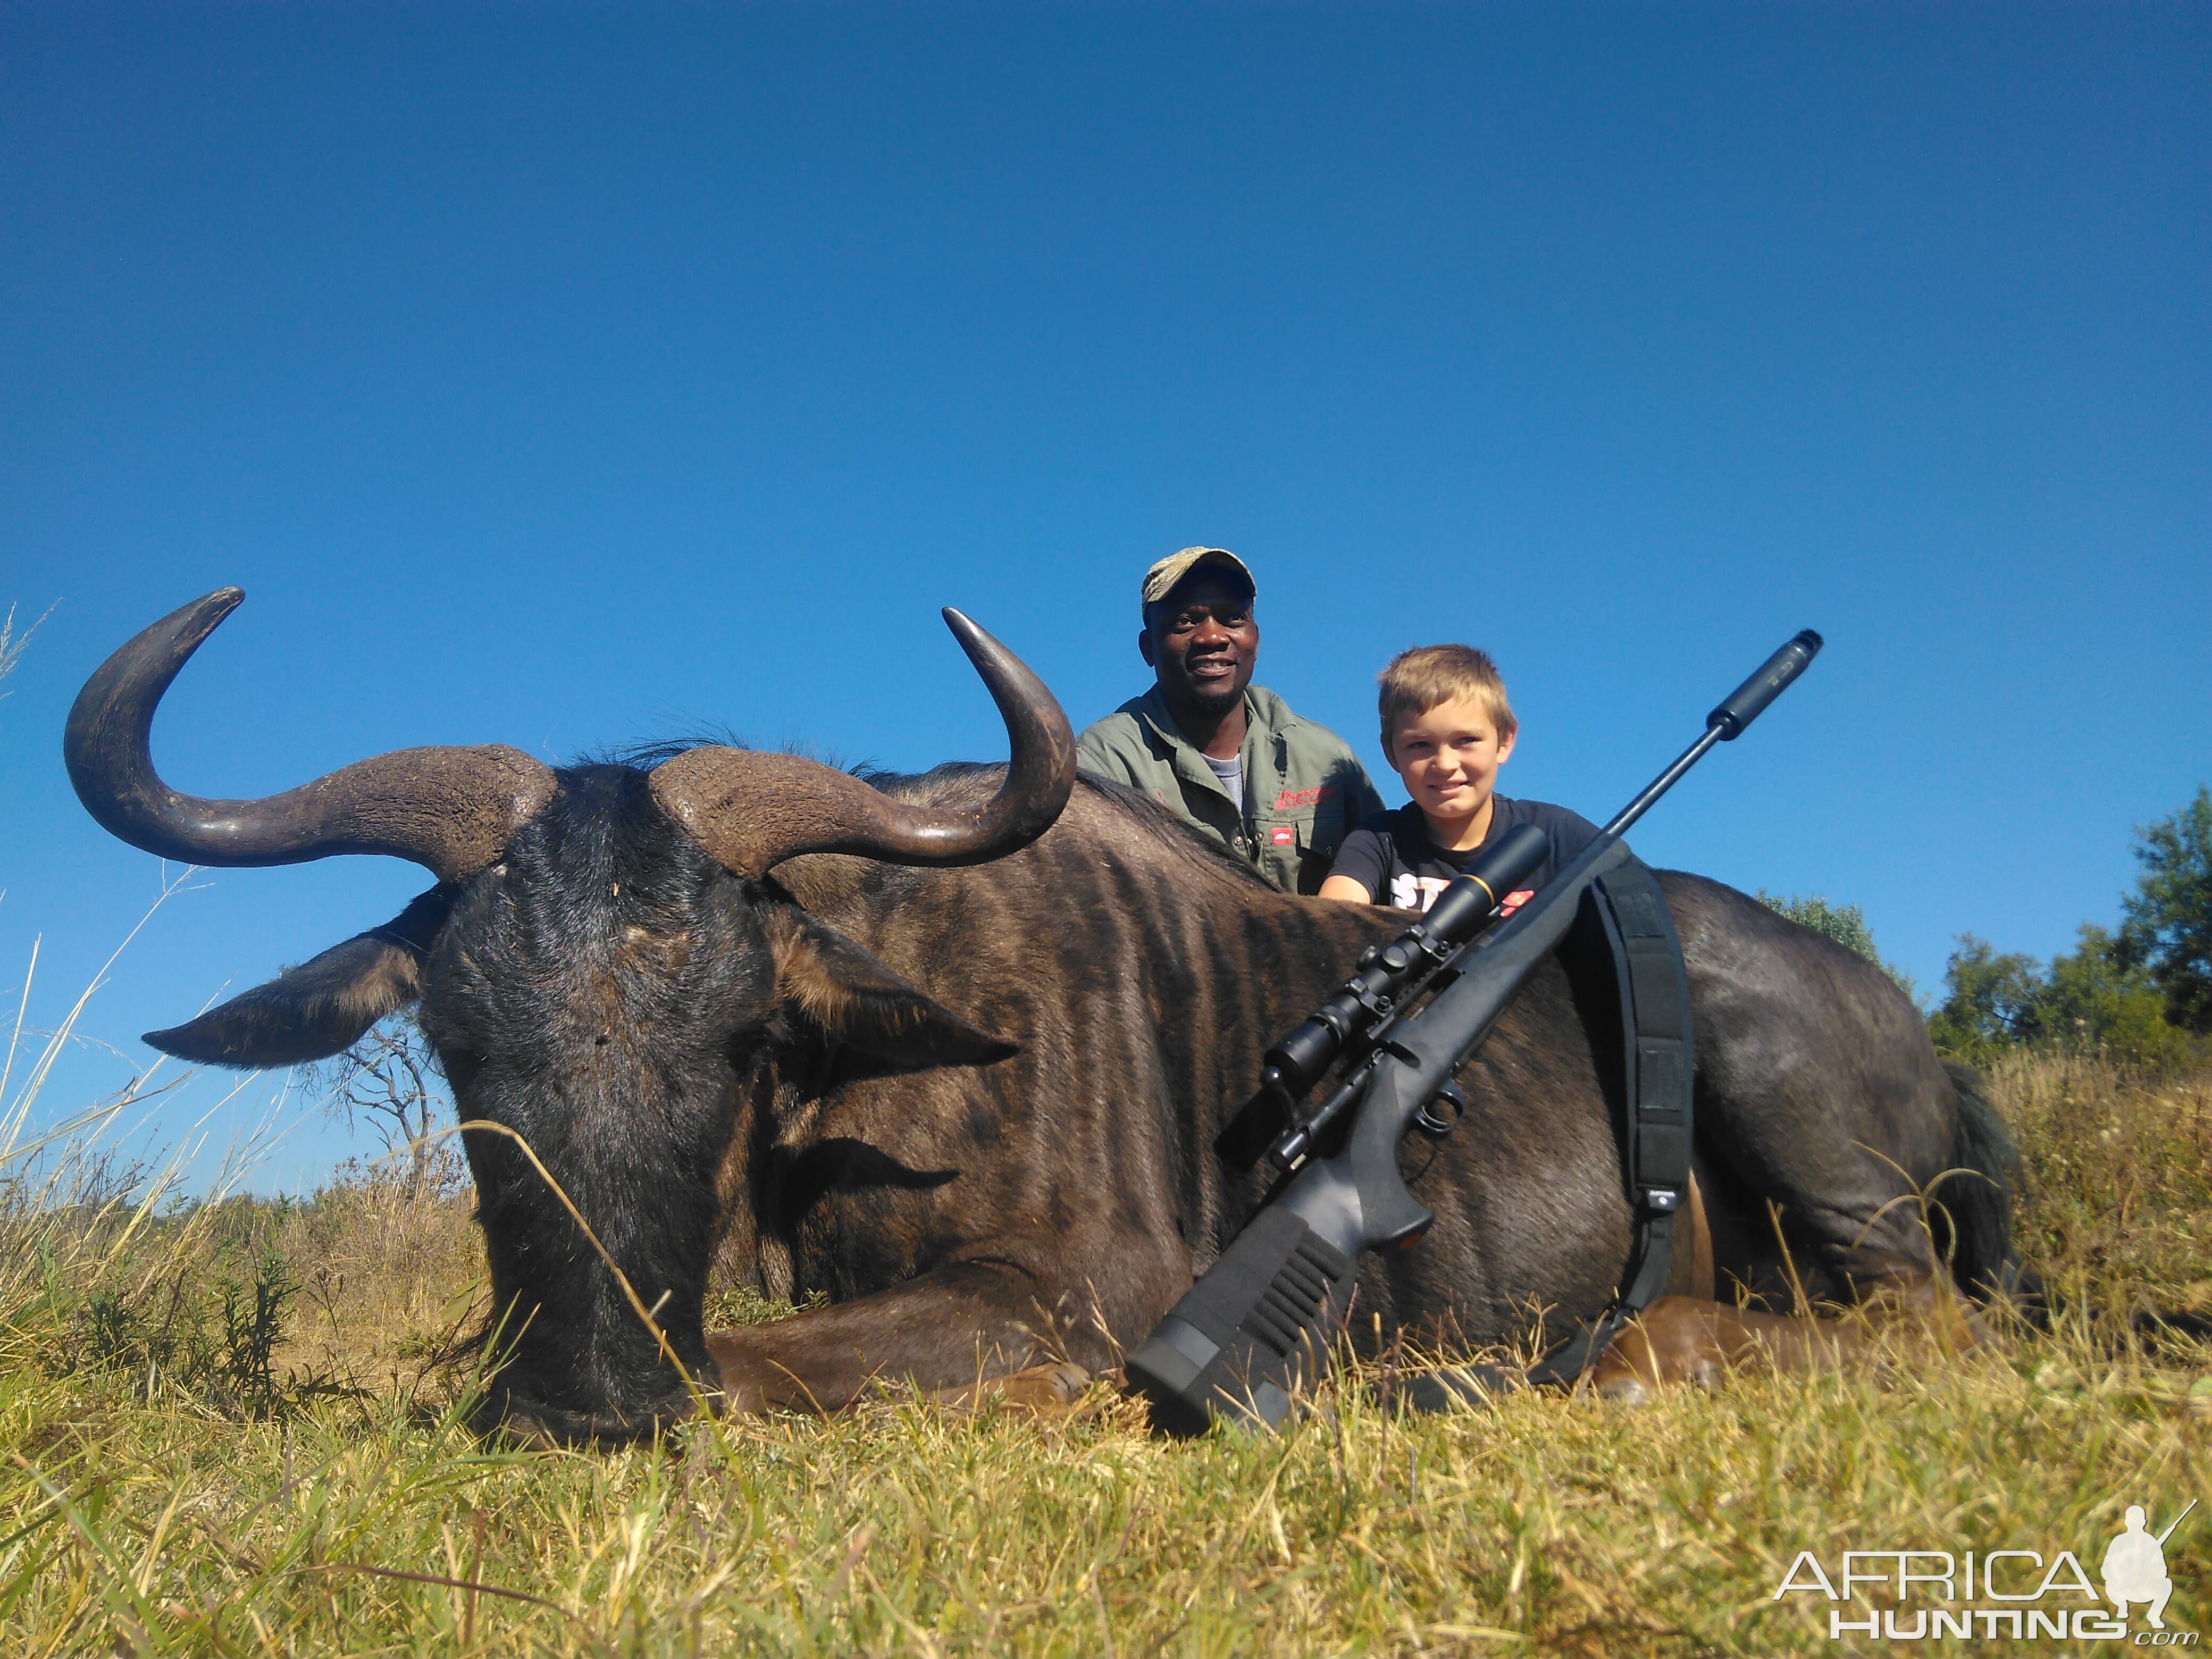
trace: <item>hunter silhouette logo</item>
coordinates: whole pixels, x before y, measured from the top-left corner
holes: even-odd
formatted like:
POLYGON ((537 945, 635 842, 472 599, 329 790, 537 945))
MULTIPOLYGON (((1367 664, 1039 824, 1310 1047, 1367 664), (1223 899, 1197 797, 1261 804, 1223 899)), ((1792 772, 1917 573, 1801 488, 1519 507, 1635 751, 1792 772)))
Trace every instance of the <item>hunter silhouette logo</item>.
POLYGON ((2197 1504, 2194 1498, 2164 1531, 2154 1536, 2146 1530, 2146 1512, 2141 1505, 2130 1505, 2125 1512, 2125 1530, 2111 1540, 2102 1561, 2101 1571, 2106 1597, 2116 1607, 2119 1619, 2127 1619, 2130 1603, 2147 1603, 2148 1624, 2156 1631, 2164 1631, 2163 1611, 2173 1590, 2163 1558, 2163 1545, 2197 1504))
POLYGON ((2175 1588, 2165 1565, 2164 1546, 2197 1504, 2193 1498, 2161 1532, 2151 1533, 2144 1506, 2128 1506, 2123 1530, 2111 1539, 2099 1564, 2102 1595, 2074 1552, 2061 1549, 2047 1561, 2042 1552, 2018 1549, 1972 1550, 1899 1549, 1844 1552, 1833 1577, 1812 1550, 1799 1553, 1770 1599, 1808 1593, 1828 1601, 1830 1640, 1856 1637, 1907 1642, 1949 1637, 1973 1640, 2116 1640, 2148 1647, 2195 1647, 2197 1632, 2168 1629, 2163 1616, 2175 1588), (2148 1628, 2130 1633, 2130 1613, 2142 1608, 2148 1628), (1873 1593, 1896 1605, 1853 1607, 1873 1593))

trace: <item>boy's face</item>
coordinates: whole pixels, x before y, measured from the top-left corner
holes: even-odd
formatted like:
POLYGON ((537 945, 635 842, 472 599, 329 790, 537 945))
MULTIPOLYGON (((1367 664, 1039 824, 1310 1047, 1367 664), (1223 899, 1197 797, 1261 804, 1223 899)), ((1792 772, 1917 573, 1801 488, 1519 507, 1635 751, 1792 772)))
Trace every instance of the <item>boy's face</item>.
POLYGON ((1480 811, 1492 793, 1498 769, 1512 753, 1514 735, 1500 736, 1493 720, 1478 702, 1455 699, 1418 714, 1401 714, 1394 726, 1391 760, 1414 804, 1427 817, 1450 822, 1464 821, 1480 811))

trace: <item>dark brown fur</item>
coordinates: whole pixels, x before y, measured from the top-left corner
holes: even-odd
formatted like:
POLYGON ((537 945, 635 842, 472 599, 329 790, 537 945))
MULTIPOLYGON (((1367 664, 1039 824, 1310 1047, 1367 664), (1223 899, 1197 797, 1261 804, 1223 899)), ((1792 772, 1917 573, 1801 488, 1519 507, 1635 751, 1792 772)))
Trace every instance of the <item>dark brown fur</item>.
MULTIPOLYGON (((1258 1073, 1261 1049, 1324 996, 1363 946, 1395 933, 1403 917, 1273 893, 1178 832, 1145 802, 1081 790, 1060 827, 1029 852, 981 870, 928 872, 840 860, 801 860, 781 873, 793 899, 972 1021, 1021 1045, 1012 1060, 984 1071, 857 1079, 810 1099, 766 1092, 726 1162, 728 1263, 773 1294, 828 1293, 835 1305, 781 1325, 729 1333, 709 1343, 739 1402, 836 1404, 879 1373, 945 1385, 1064 1352, 1097 1369, 1140 1337, 1251 1212, 1259 1189, 1224 1170, 1209 1149, 1258 1073)), ((1872 968, 1724 887, 1671 874, 1662 878, 1685 939, 1697 1017, 1700 1152, 1711 1218, 1706 1267, 1723 1295, 1790 1296, 1784 1238, 1809 1295, 1845 1302, 1877 1285, 1929 1279, 1937 1266, 1917 1206, 1893 1201, 1952 1165, 1960 1103, 1908 1003, 1872 968), (1780 1239, 1765 1206, 1784 1206, 1780 1239)), ((1610 1076, 1618 1057, 1588 1036, 1615 1024, 1555 965, 1538 975, 1463 1077, 1471 1109, 1443 1147, 1409 1144, 1406 1170, 1439 1221, 1419 1250, 1365 1265, 1353 1329, 1484 1343, 1516 1337, 1540 1308, 1558 1322, 1594 1314, 1609 1297, 1631 1247, 1610 1076)))

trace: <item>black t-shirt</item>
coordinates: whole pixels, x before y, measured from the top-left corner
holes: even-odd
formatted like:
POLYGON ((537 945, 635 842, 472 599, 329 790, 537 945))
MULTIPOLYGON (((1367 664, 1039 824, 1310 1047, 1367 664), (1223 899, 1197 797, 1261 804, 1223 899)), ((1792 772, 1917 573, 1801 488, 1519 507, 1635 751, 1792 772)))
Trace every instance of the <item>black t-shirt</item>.
POLYGON ((1541 887, 1598 837, 1601 830, 1571 811, 1553 805, 1492 795, 1492 818, 1483 844, 1463 852, 1448 852, 1437 847, 1430 837, 1425 819, 1413 804, 1370 817, 1343 840, 1330 873, 1360 882, 1372 902, 1425 913, 1443 889, 1487 846, 1512 828, 1528 823, 1544 831, 1551 844, 1551 855, 1505 903, 1509 911, 1541 887))

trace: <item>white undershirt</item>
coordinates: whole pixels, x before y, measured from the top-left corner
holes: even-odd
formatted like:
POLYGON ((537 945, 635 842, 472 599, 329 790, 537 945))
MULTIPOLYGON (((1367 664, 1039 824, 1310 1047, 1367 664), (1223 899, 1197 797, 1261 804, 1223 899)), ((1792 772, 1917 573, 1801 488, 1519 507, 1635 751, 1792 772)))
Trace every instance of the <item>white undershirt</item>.
POLYGON ((1201 753, 1200 757, 1217 778, 1235 805, 1240 818, 1243 811, 1243 781, 1241 754, 1226 760, 1218 760, 1201 753))

